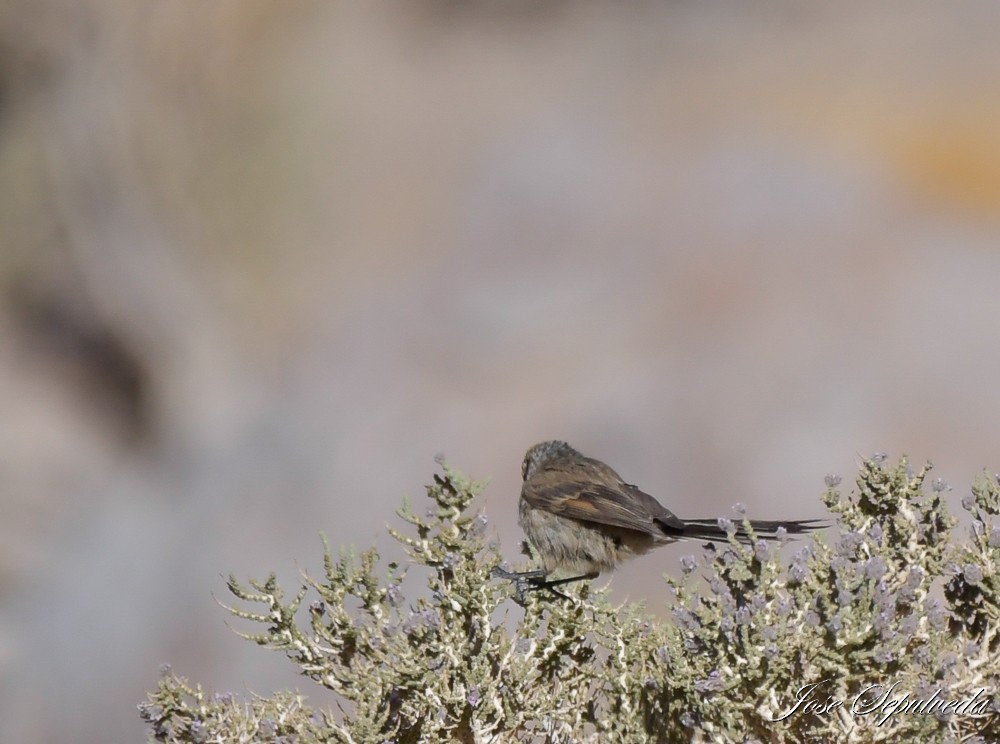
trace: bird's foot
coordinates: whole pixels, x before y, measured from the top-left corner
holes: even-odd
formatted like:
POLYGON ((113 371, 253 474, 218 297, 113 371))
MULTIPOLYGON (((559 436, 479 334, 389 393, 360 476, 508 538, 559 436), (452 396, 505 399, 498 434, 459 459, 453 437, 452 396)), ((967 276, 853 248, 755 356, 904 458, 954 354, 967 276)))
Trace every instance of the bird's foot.
POLYGON ((527 592, 546 587, 546 580, 547 572, 543 570, 537 570, 522 572, 511 572, 498 565, 491 570, 491 577, 511 581, 514 585, 514 595, 519 604, 524 604, 527 592))

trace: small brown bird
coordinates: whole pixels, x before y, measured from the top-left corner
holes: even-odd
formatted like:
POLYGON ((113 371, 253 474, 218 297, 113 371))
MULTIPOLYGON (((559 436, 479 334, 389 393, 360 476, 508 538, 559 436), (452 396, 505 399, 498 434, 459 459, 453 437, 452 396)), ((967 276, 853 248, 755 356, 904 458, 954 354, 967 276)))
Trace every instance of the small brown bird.
MULTIPOLYGON (((596 578, 601 572, 615 568, 621 562, 660 546, 683 539, 727 540, 727 532, 717 519, 681 519, 636 486, 627 483, 611 468, 601 461, 586 457, 563 441, 545 441, 528 449, 522 464, 523 482, 519 506, 519 522, 526 536, 542 561, 542 569, 517 574, 500 570, 497 575, 549 588, 572 581, 596 578), (547 577, 556 570, 578 575, 549 582, 547 577)), ((751 520, 750 524, 759 539, 776 540, 780 529, 789 534, 800 534, 826 526, 817 520, 771 521, 751 520)), ((739 525, 734 525, 737 540, 748 541, 749 537, 739 525)))

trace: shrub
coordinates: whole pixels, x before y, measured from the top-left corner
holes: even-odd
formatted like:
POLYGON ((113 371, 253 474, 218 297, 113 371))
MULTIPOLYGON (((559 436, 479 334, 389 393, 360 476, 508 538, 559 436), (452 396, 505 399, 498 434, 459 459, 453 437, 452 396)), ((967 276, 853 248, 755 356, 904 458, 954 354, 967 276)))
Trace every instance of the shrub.
POLYGON ((232 696, 209 695, 168 671, 140 709, 154 742, 387 742, 757 742, 998 741, 1000 654, 1000 488, 996 478, 980 477, 963 503, 971 518, 968 541, 958 541, 943 499, 946 487, 939 479, 925 489, 930 465, 914 473, 904 459, 893 465, 878 455, 861 463, 855 493, 844 496, 831 476, 822 500, 837 519, 840 535, 831 543, 832 532, 796 542, 787 561, 772 543, 700 545, 666 584, 668 621, 652 619, 640 604, 611 605, 606 590, 576 584, 562 596, 541 589, 518 597, 509 582, 490 579, 502 556, 486 538, 486 517, 469 509, 483 487, 444 464, 426 491, 432 507, 422 517, 406 502, 397 514, 408 527, 389 533, 407 548, 409 565, 383 564, 376 550, 326 552, 322 578, 305 575, 303 585, 288 599, 273 576, 263 582, 229 579, 228 589, 240 602, 229 612, 258 630, 244 637, 286 654, 305 676, 338 695, 337 711, 315 711, 296 693, 239 702, 232 696))

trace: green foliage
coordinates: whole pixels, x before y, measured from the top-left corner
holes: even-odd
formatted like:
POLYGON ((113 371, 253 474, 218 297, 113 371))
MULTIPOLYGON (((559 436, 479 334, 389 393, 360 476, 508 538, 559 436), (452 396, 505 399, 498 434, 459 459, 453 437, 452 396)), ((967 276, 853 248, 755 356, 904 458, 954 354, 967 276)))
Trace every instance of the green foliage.
POLYGON ((150 741, 399 742, 748 742, 1000 741, 997 686, 1000 669, 1000 489, 995 478, 980 477, 963 503, 972 520, 969 541, 957 541, 939 480, 925 488, 929 465, 914 474, 904 460, 890 466, 878 455, 862 463, 855 493, 845 497, 831 477, 823 501, 838 520, 841 535, 830 545, 821 536, 796 542, 790 559, 763 541, 700 547, 666 583, 670 621, 652 620, 639 605, 611 606, 605 591, 578 584, 563 596, 545 591, 528 592, 520 605, 509 582, 489 578, 502 557, 485 539, 486 519, 469 511, 482 487, 445 465, 426 491, 432 507, 421 517, 406 502, 398 514, 408 528, 389 531, 409 555, 408 567, 382 563, 376 550, 325 552, 323 577, 310 577, 288 600, 273 576, 263 582, 229 580, 229 591, 249 609, 229 608, 234 616, 259 628, 246 638, 285 653, 304 675, 337 695, 338 711, 313 712, 298 695, 283 694, 238 705, 231 696, 209 696, 169 673, 139 709, 151 728, 150 741), (976 709, 938 716, 912 707, 920 700, 970 698, 981 688, 976 709))

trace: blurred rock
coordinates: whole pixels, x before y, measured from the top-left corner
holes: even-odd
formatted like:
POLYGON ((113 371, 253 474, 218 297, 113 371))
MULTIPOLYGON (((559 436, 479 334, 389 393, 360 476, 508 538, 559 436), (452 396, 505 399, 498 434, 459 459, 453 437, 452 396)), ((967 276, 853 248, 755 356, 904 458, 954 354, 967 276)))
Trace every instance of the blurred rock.
MULTIPOLYGON (((321 527, 334 543, 375 541, 405 492, 418 498, 438 452, 476 476, 495 476, 484 504, 509 556, 517 557, 516 498, 522 452, 538 439, 563 437, 688 516, 723 516, 739 500, 753 517, 817 517, 824 474, 852 472, 856 454, 880 450, 934 460, 957 494, 982 466, 995 468, 1000 344, 996 343, 1000 135, 994 134, 997 6, 984 2, 916 8, 909 4, 549 3, 276 4, 245 0, 143 4, 13 0, 0 7, 0 524, 0 741, 102 741, 142 737, 133 706, 154 683, 160 661, 218 690, 259 691, 302 685, 280 662, 232 636, 213 601, 229 572, 255 576, 317 564, 321 527)), ((632 563, 612 580, 619 595, 658 597, 658 575, 677 563, 664 553, 632 563)))

